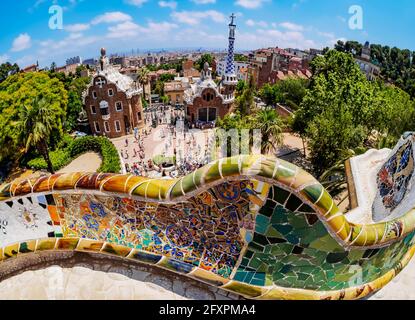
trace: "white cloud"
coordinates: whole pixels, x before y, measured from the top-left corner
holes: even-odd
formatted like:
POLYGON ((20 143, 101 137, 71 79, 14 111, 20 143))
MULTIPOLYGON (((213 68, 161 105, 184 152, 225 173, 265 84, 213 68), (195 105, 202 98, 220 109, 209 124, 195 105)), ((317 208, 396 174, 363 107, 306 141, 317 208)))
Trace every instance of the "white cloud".
POLYGON ((335 38, 335 34, 331 32, 322 32, 318 31, 317 33, 319 33, 317 34, 323 37, 331 39, 335 38))
POLYGON ((261 7, 264 2, 269 1, 267 0, 237 0, 235 4, 243 7, 247 9, 255 9, 261 7))
POLYGON ((91 24, 96 25, 102 23, 115 23, 120 22, 131 21, 132 17, 130 15, 117 11, 119 12, 108 12, 102 15, 98 16, 92 20, 91 24))
POLYGON ((217 48, 218 47, 226 48, 227 44, 227 34, 218 34, 207 32, 198 28, 189 28, 187 29, 181 30, 177 32, 173 35, 173 41, 176 43, 180 43, 184 46, 189 46, 193 47, 194 46, 213 47, 217 48))
POLYGON ((80 23, 78 24, 67 25, 63 28, 67 31, 73 33, 89 30, 90 26, 89 24, 82 24, 80 23))
POLYGON ((27 49, 31 47, 31 37, 26 33, 22 34, 21 34, 16 38, 14 39, 11 51, 15 52, 19 52, 27 49))
POLYGON ((208 4, 215 4, 216 2, 216 0, 190 0, 193 2, 197 4, 203 4, 201 5, 208 4))
POLYGON ((140 26, 130 21, 127 21, 120 24, 115 25, 108 28, 109 32, 108 37, 112 38, 131 37, 138 35, 138 34, 140 30, 140 26))
POLYGON ((264 21, 255 21, 251 19, 249 19, 246 21, 246 25, 251 26, 249 27, 253 27, 257 26, 262 28, 266 28, 268 27, 268 23, 264 21))
POLYGON ((82 38, 83 36, 83 34, 81 33, 71 33, 68 38, 69 39, 73 40, 82 38))
POLYGON ((141 7, 145 2, 146 4, 147 0, 126 0, 125 2, 128 4, 133 5, 139 7, 141 7))
POLYGON ((153 37, 162 37, 169 33, 172 30, 179 27, 177 25, 167 22, 156 23, 151 21, 144 27, 130 21, 125 22, 108 28, 109 32, 107 36, 109 38, 117 38, 121 39, 126 38, 130 38, 145 35, 145 36, 150 35, 153 37))
POLYGON ((25 67, 32 64, 36 63, 36 58, 34 56, 30 55, 26 55, 16 60, 15 63, 17 63, 19 66, 24 68, 25 67))
POLYGON ((172 18, 178 22, 181 23, 192 25, 197 25, 201 23, 201 20, 206 19, 210 19, 215 22, 220 23, 227 21, 224 15, 224 14, 214 10, 209 10, 207 11, 189 11, 173 12, 171 15, 172 18))
POLYGON ((280 23, 280 26, 288 30, 293 31, 303 31, 304 29, 304 27, 300 25, 295 24, 290 22, 282 22, 284 23, 280 23))
POLYGON ((167 8, 171 8, 169 9, 175 10, 177 7, 177 2, 175 1, 159 1, 159 3, 158 3, 160 7, 167 8))
POLYGON ((0 64, 2 64, 8 61, 9 60, 9 56, 6 54, 2 55, 0 55, 0 64))
POLYGON ((273 28, 268 29, 264 28, 262 29, 258 29, 254 32, 244 33, 240 33, 237 38, 237 46, 242 49, 248 49, 266 47, 277 47, 283 48, 290 47, 302 49, 308 49, 317 45, 313 40, 307 39, 303 32, 297 31, 281 31, 277 29, 273 28))

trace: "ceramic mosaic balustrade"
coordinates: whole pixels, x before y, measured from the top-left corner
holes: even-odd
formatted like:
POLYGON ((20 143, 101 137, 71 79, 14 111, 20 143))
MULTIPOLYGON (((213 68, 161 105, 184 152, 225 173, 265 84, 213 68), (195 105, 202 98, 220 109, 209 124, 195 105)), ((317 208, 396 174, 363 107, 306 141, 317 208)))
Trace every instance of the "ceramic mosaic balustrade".
POLYGON ((151 264, 172 270, 254 299, 350 299, 361 298, 380 289, 405 266, 414 253, 414 236, 415 214, 411 211, 397 219, 370 225, 351 224, 336 206, 327 192, 313 177, 292 164, 278 159, 259 156, 241 156, 216 161, 186 177, 176 180, 152 180, 138 177, 108 174, 61 174, 13 183, 0 190, 0 220, 16 219, 12 224, 22 223, 22 209, 29 218, 29 229, 12 237, 14 227, 10 228, 8 222, 0 230, 1 258, 7 260, 16 255, 40 250, 76 250, 111 254, 151 264), (35 203, 31 208, 28 204, 28 199, 35 203))

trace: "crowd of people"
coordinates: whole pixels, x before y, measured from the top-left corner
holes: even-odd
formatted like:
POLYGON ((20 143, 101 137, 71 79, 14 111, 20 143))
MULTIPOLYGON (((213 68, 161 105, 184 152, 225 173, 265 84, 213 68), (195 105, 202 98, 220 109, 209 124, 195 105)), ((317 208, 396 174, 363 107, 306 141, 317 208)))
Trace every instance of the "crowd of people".
POLYGON ((136 128, 134 130, 134 139, 125 138, 124 148, 121 148, 120 155, 125 163, 125 171, 134 175, 153 178, 175 178, 188 174, 210 162, 211 160, 210 152, 212 149, 214 141, 214 137, 210 136, 205 136, 204 147, 201 145, 199 136, 199 143, 194 131, 190 130, 185 123, 183 110, 173 110, 164 106, 163 107, 147 111, 145 114, 146 126, 141 131, 136 128), (162 150, 158 155, 158 160, 156 164, 154 150, 146 150, 144 143, 151 135, 156 133, 161 135, 157 138, 162 144, 162 150), (155 130, 154 127, 162 126, 160 130, 155 130))

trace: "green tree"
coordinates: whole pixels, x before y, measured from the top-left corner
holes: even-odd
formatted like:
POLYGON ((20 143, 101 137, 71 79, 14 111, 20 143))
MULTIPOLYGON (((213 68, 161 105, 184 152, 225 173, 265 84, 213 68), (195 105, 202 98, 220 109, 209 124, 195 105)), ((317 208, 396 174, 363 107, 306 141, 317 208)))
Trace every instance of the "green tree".
POLYGON ((58 130, 61 129, 62 123, 62 110, 51 101, 48 101, 44 98, 41 99, 37 97, 33 100, 32 104, 23 106, 21 113, 19 115, 19 120, 17 124, 17 129, 19 133, 21 143, 25 146, 25 152, 27 152, 33 147, 37 149, 40 152, 48 166, 48 171, 53 174, 54 172, 52 164, 49 155, 49 148, 47 142, 54 128, 58 130))
POLYGON ((306 94, 306 90, 309 84, 309 80, 295 77, 290 77, 290 78, 277 82, 276 85, 278 89, 277 91, 282 93, 282 97, 281 102, 287 105, 294 110, 297 110, 302 101, 306 94))
POLYGON ((0 83, 4 81, 8 76, 18 73, 20 70, 19 66, 17 64, 13 64, 13 65, 8 62, 7 62, 0 65, 0 83))
MULTIPOLYGON (((64 123, 64 130, 70 132, 76 129, 80 112, 83 110, 83 104, 82 95, 91 81, 91 77, 82 77, 78 76, 78 72, 74 75, 69 75, 67 76, 63 73, 59 73, 49 72, 49 78, 57 78, 64 86, 68 93, 68 103, 66 113, 66 117, 64 123)), ((79 73, 80 76, 80 70, 79 73)))
MULTIPOLYGON (((138 72, 137 78, 140 84, 142 85, 143 89, 143 96, 146 101, 147 98, 145 90, 146 85, 149 83, 149 76, 150 70, 145 67, 141 68, 140 68, 138 72)), ((149 94, 151 94, 150 92, 149 94)))
POLYGON ((240 54, 235 54, 234 60, 240 62, 248 62, 248 57, 244 55, 240 54))
POLYGON ((211 54, 207 53, 208 54, 203 54, 200 59, 197 60, 194 66, 199 71, 201 71, 203 68, 206 62, 209 63, 210 66, 212 66, 214 58, 213 57, 211 54))
POLYGON ((57 67, 56 63, 54 62, 52 62, 50 68, 50 70, 51 72, 55 72, 57 67))
POLYGON ((414 102, 407 93, 395 86, 386 85, 381 82, 369 82, 359 68, 351 54, 331 50, 325 56, 315 58, 312 62, 313 75, 310 85, 299 109, 295 114, 292 127, 295 131, 308 140, 312 161, 318 174, 325 171, 339 161, 346 150, 358 148, 365 145, 376 146, 377 141, 371 142, 371 137, 375 136, 378 140, 385 138, 389 143, 398 139, 404 131, 413 130, 415 110, 414 102))
POLYGON ((277 147, 281 145, 283 141, 283 136, 284 124, 282 120, 275 109, 267 108, 259 111, 252 116, 251 125, 251 129, 260 129, 262 134, 261 151, 262 154, 268 154, 271 152, 276 151, 277 147))
POLYGON ((374 90, 355 62, 353 55, 332 50, 324 56, 315 58, 311 64, 313 75, 309 88, 294 118, 292 128, 304 138, 308 140, 311 156, 311 160, 318 174, 336 163, 344 150, 353 149, 362 145, 370 130, 367 124, 376 110, 372 106, 374 90))
POLYGON ((167 95, 163 95, 161 98, 162 103, 164 104, 168 104, 169 103, 169 99, 167 95))
POLYGON ((267 105, 265 106, 270 106, 274 107, 279 103, 283 101, 283 94, 280 90, 279 86, 267 83, 259 90, 259 95, 264 103, 267 105))
POLYGON ((65 117, 68 100, 68 95, 62 83, 56 78, 50 78, 46 72, 35 72, 31 73, 20 73, 10 76, 0 84, 0 161, 7 158, 11 160, 16 160, 25 152, 26 144, 23 144, 17 124, 32 107, 35 101, 43 101, 47 103, 53 118, 52 130, 46 137, 46 142, 50 143, 53 136, 57 139, 63 135, 62 124, 65 117))
POLYGON ((241 95, 236 98, 236 100, 237 106, 242 116, 244 116, 250 114, 255 107, 255 100, 256 90, 255 81, 253 76, 250 76, 248 83, 245 87, 241 95))
POLYGON ((339 108, 334 109, 329 108, 323 111, 321 115, 316 117, 309 125, 306 131, 308 140, 308 146, 310 149, 310 157, 318 175, 335 164, 342 156, 345 150, 360 147, 367 136, 367 132, 363 126, 355 123, 351 112, 342 106, 339 108))
POLYGON ((243 80, 239 80, 236 87, 236 96, 238 96, 242 94, 242 93, 246 87, 246 82, 243 80))

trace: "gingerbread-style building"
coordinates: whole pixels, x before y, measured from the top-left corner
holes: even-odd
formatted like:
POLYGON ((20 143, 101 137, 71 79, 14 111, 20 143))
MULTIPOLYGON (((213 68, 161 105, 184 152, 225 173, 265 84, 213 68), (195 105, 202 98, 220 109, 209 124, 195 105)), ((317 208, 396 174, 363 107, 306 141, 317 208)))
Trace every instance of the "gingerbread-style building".
POLYGON ((233 110, 235 99, 235 91, 238 80, 237 79, 234 60, 234 54, 235 32, 236 26, 234 23, 235 15, 232 15, 229 27, 229 44, 226 68, 225 74, 220 82, 216 83, 212 78, 212 71, 208 63, 205 64, 199 80, 191 85, 185 92, 185 99, 184 104, 188 121, 192 123, 202 123, 215 122, 219 117, 222 118, 233 110))
POLYGON ((144 126, 144 118, 142 104, 142 97, 143 91, 139 84, 131 78, 122 74, 116 69, 108 63, 105 49, 101 49, 101 56, 99 70, 92 80, 84 93, 84 105, 88 118, 92 134, 99 135, 104 135, 110 138, 117 138, 132 133, 135 127, 140 128, 144 126))

